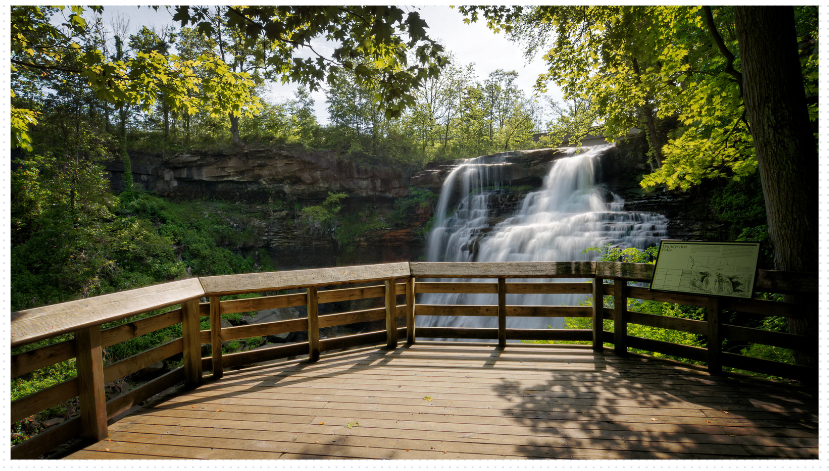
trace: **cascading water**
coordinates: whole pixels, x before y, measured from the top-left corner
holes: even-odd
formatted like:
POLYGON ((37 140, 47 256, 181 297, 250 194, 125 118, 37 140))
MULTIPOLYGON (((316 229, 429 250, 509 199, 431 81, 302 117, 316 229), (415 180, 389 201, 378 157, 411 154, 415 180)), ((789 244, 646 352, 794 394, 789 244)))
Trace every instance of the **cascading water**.
MULTIPOLYGON (((584 148, 577 156, 574 149, 568 150, 568 155, 555 161, 540 190, 528 194, 514 215, 495 225, 490 224, 492 203, 502 195, 501 170, 505 165, 503 157, 496 163, 484 163, 482 158, 470 159, 453 170, 444 181, 438 203, 435 226, 428 238, 428 261, 470 261, 493 262, 518 261, 585 261, 598 259, 597 252, 583 253, 585 249, 609 244, 623 248, 634 247, 642 249, 655 244, 667 236, 667 219, 663 215, 622 211, 624 200, 597 183, 598 158, 613 145, 584 148), (453 215, 445 216, 451 199, 460 181, 462 197, 453 215)), ((497 319, 489 317, 448 317, 426 316, 417 323, 422 326, 463 327, 497 327, 497 319)), ((426 304, 498 304, 495 294, 447 294, 425 294, 420 302, 426 304)), ((511 295, 507 296, 507 304, 542 305, 577 305, 580 295, 511 295)), ((511 328, 562 328, 563 319, 558 318, 531 318, 509 317, 506 325, 511 328)), ((576 281, 572 280, 536 280, 523 281, 576 281)))

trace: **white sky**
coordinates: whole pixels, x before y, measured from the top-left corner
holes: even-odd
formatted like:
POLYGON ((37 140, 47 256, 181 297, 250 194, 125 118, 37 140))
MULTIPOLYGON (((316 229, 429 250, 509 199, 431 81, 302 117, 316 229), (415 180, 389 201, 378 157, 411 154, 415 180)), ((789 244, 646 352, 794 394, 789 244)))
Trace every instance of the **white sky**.
MULTIPOLYGON (((463 23, 463 15, 448 6, 440 6, 425 6, 401 7, 405 10, 417 9, 429 26, 427 31, 431 38, 440 40, 447 50, 453 53, 462 66, 474 62, 478 77, 481 81, 491 72, 497 69, 514 70, 520 74, 516 84, 529 96, 533 94, 533 86, 538 75, 547 69, 539 56, 527 65, 520 46, 507 40, 503 33, 496 34, 489 30, 483 21, 467 25, 463 23)), ((120 12, 130 19, 130 29, 133 34, 143 26, 156 27, 172 23, 172 14, 162 7, 157 11, 147 7, 123 6, 105 6, 104 11, 104 18, 108 25, 110 16, 120 12)), ((267 100, 274 101, 284 98, 292 98, 296 85, 292 84, 284 85, 275 82, 264 95, 267 100)), ((315 104, 315 113, 319 122, 324 124, 328 122, 324 91, 319 90, 311 94, 315 104)), ((561 93, 551 84, 548 94, 561 101, 561 93)), ((330 48, 323 43, 313 45, 321 53, 330 52, 330 48)))

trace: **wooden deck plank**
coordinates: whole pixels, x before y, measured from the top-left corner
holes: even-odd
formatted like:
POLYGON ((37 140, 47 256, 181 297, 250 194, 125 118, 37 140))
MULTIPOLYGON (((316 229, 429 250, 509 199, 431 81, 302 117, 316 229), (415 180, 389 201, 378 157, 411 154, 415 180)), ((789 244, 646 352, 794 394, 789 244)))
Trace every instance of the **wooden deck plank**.
MULTIPOLYGON (((218 410, 237 413, 289 415, 293 413, 305 416, 315 414, 346 418, 390 418, 396 420, 415 417, 420 419, 441 422, 485 424, 499 425, 523 420, 532 421, 564 421, 568 420, 588 422, 614 420, 629 423, 651 423, 655 422, 694 425, 703 425, 707 424, 736 426, 763 423, 759 421, 735 418, 678 417, 673 415, 655 416, 647 414, 624 415, 620 414, 606 414, 591 412, 578 413, 572 412, 543 412, 521 416, 513 416, 499 413, 495 411, 487 415, 470 413, 466 414, 462 413, 452 414, 444 410, 435 410, 431 412, 415 412, 376 410, 354 410, 347 408, 306 409, 293 407, 280 407, 227 404, 199 404, 191 407, 197 410, 220 412, 218 410)), ((797 425, 798 421, 789 421, 773 420, 768 422, 767 426, 780 425, 797 425)))
POLYGON ((225 377, 183 394, 175 395, 109 426, 111 439, 91 446, 71 457, 89 459, 128 459, 148 454, 152 457, 228 459, 238 454, 273 459, 515 459, 524 458, 627 459, 818 458, 817 391, 758 381, 712 377, 701 367, 639 357, 623 358, 608 352, 596 355, 588 348, 519 346, 501 351, 479 345, 422 343, 394 350, 364 348, 324 355, 315 364, 304 360, 279 361, 225 372, 225 377))
MULTIPOLYGON (((109 452, 145 455, 149 457, 165 458, 210 459, 278 459, 282 453, 265 452, 254 450, 237 450, 226 448, 199 446, 193 442, 187 443, 181 440, 174 440, 169 437, 154 437, 143 440, 132 440, 133 436, 121 434, 110 439, 92 445, 85 449, 90 451, 109 452)), ((75 459, 74 454, 65 459, 75 459)), ((112 459, 118 459, 117 455, 112 459)))
MULTIPOLYGON (((592 434, 602 433, 629 432, 669 434, 683 434, 732 435, 734 432, 724 432, 725 428, 732 430, 737 427, 723 427, 711 424, 699 425, 668 424, 662 423, 627 423, 608 421, 587 422, 583 421, 556 421, 554 425, 537 424, 531 429, 525 426, 510 424, 482 424, 459 421, 451 422, 430 421, 424 417, 408 416, 403 419, 395 418, 362 418, 360 423, 370 427, 385 428, 399 428, 432 432, 447 431, 525 435, 577 433, 581 431, 592 434)), ((185 409, 157 409, 153 413, 134 416, 135 423, 144 423, 149 419, 163 423, 174 423, 192 420, 212 420, 256 424, 260 427, 282 427, 278 430, 292 430, 294 425, 304 426, 310 424, 317 427, 321 423, 331 425, 346 426, 353 418, 346 415, 336 416, 322 414, 317 416, 296 416, 230 412, 225 410, 215 413, 185 409)), ((768 436, 787 434, 793 436, 816 437, 818 433, 806 430, 773 428, 763 429, 770 431, 768 436)))
POLYGON ((143 454, 126 453, 122 452, 106 451, 81 450, 72 455, 72 459, 95 460, 110 460, 114 459, 121 460, 172 460, 185 459, 180 457, 160 456, 154 456, 143 454))
MULTIPOLYGON (((460 379, 468 386, 473 388, 477 382, 484 388, 495 380, 512 380, 523 390, 541 390, 540 387, 530 386, 540 378, 537 373, 531 377, 490 372, 486 373, 477 373, 469 371, 437 369, 435 371, 423 369, 387 370, 369 369, 362 370, 356 367, 350 370, 297 372, 292 374, 280 372, 272 375, 238 376, 224 383, 219 387, 252 384, 267 388, 279 383, 282 388, 292 384, 302 384, 313 381, 317 383, 344 384, 341 379, 342 373, 348 373, 350 378, 358 380, 374 381, 370 384, 385 384, 381 381, 392 376, 394 381, 409 382, 427 382, 434 387, 457 384, 460 379)), ((601 377, 600 373, 595 374, 585 373, 569 376, 562 372, 557 373, 545 382, 545 390, 552 390, 566 386, 580 388, 582 393, 611 387, 620 394, 636 389, 698 397, 727 398, 737 397, 752 398, 754 388, 713 388, 692 382, 663 379, 655 381, 648 378, 638 380, 627 378, 606 379, 601 377)), ((805 396, 797 402, 804 405, 816 402, 816 398, 805 396)))
MULTIPOLYGON (((429 402, 430 406, 451 406, 476 409, 515 406, 517 401, 523 398, 534 398, 540 407, 533 407, 533 410, 581 409, 583 407, 631 407, 640 408, 657 407, 663 409, 688 409, 689 401, 678 398, 669 399, 652 396, 633 396, 638 399, 618 399, 614 397, 598 396, 590 398, 565 396, 556 397, 524 394, 518 395, 511 393, 503 397, 480 394, 476 395, 446 392, 436 393, 427 388, 416 390, 383 390, 371 391, 364 389, 349 390, 345 389, 328 390, 302 389, 292 392, 283 389, 279 391, 279 400, 305 405, 305 402, 315 402, 364 403, 367 399, 376 404, 399 405, 422 404, 422 397, 429 396, 434 399, 429 402)), ((723 402, 693 402, 703 410, 711 410, 715 412, 727 412, 737 417, 746 417, 743 413, 759 411, 756 406, 746 402, 735 402, 729 398, 723 398, 723 402)), ((232 390, 234 399, 268 400, 274 396, 273 388, 259 387, 251 391, 247 388, 236 388, 232 390)), ((188 396, 193 397, 211 397, 218 393, 212 391, 195 391, 188 396)), ((799 418, 804 414, 811 414, 805 409, 797 407, 786 412, 799 418)), ((232 392, 224 388, 220 394, 227 394, 232 392)))
MULTIPOLYGON (((472 402, 436 401, 431 395, 432 401, 424 401, 423 398, 400 400, 384 400, 380 398, 362 396, 334 396, 327 399, 312 400, 311 398, 288 398, 280 397, 275 399, 251 397, 220 397, 188 395, 189 398, 198 397, 200 404, 237 405, 272 407, 295 407, 299 409, 308 409, 331 408, 358 411, 363 410, 423 413, 442 413, 456 415, 502 416, 503 412, 500 408, 510 406, 509 400, 501 403, 492 402, 476 403, 472 402)), ((679 408, 681 404, 675 404, 676 408, 664 407, 660 404, 656 406, 636 405, 625 407, 592 404, 589 408, 592 413, 684 417, 710 417, 721 411, 711 411, 688 408, 685 402, 685 408, 679 408)), ((554 413, 561 410, 570 412, 584 410, 588 407, 568 407, 568 404, 560 403, 541 403, 525 408, 510 408, 511 415, 517 417, 532 417, 540 413, 554 413)), ((732 415, 736 418, 743 417, 735 413, 722 416, 732 415)))
POLYGON ((180 419, 156 417, 145 417, 141 420, 121 425, 130 431, 147 433, 167 429, 184 435, 195 436, 206 433, 210 436, 223 436, 234 437, 241 434, 248 438, 278 441, 284 436, 296 437, 296 433, 312 435, 339 435, 346 433, 351 436, 420 440, 427 436, 432 440, 467 443, 488 444, 524 445, 530 436, 537 443, 543 443, 547 446, 565 446, 574 439, 585 440, 584 447, 603 449, 636 449, 645 451, 658 449, 657 443, 669 443, 676 451, 687 452, 695 446, 705 447, 701 454, 719 454, 723 453, 746 454, 740 450, 729 450, 711 445, 747 445, 781 447, 818 447, 818 439, 767 437, 735 437, 725 434, 703 434, 644 432, 632 435, 627 431, 608 431, 598 430, 587 432, 577 429, 559 431, 553 428, 530 435, 526 428, 501 426, 495 427, 479 427, 475 430, 468 429, 459 431, 428 430, 428 435, 422 430, 396 426, 399 422, 389 422, 383 427, 376 427, 376 423, 363 421, 359 427, 344 431, 345 423, 330 422, 292 425, 257 422, 212 420, 208 419, 180 419), (514 435, 510 430, 520 432, 514 435))

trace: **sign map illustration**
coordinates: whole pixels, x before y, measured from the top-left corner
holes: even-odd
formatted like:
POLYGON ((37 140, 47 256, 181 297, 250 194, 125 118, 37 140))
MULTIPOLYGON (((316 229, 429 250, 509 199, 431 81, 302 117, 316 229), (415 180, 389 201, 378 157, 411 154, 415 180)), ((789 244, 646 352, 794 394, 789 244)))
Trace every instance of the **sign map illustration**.
POLYGON ((753 289, 759 250, 759 243, 723 243, 662 241, 657 260, 651 285, 651 289, 655 290, 730 297, 751 298, 753 289))

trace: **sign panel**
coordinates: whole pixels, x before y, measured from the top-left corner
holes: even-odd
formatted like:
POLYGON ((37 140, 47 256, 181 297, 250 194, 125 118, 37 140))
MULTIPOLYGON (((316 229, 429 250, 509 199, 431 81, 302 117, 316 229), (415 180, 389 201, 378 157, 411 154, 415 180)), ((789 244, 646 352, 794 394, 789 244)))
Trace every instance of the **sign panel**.
POLYGON ((687 242, 662 240, 660 246, 651 283, 651 290, 727 297, 752 298, 760 246, 760 242, 687 242))

